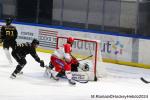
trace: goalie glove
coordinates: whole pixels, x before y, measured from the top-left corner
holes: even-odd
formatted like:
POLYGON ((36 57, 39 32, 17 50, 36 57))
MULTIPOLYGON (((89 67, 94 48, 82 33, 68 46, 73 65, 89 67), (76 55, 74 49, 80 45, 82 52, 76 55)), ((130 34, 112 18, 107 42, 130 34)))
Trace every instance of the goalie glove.
POLYGON ((77 59, 72 59, 71 62, 71 71, 76 71, 77 73, 78 69, 79 63, 77 59))
POLYGON ((79 63, 77 59, 72 59, 71 62, 71 64, 79 64, 79 63))

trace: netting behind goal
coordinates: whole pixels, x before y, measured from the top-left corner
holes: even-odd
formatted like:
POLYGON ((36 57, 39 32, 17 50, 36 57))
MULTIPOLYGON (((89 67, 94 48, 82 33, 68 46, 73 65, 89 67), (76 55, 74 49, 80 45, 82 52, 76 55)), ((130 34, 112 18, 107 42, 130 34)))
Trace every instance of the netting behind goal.
MULTIPOLYGON (((75 38, 75 40, 72 47, 72 55, 78 59, 80 64, 82 65, 86 64, 85 63, 89 65, 89 71, 84 71, 79 69, 79 71, 81 71, 83 73, 87 73, 89 77, 89 80, 97 80, 97 76, 98 77, 104 73, 104 69, 102 68, 101 67, 102 61, 102 57, 100 51, 100 41, 92 40, 83 39, 75 38)), ((64 43, 65 44, 67 41, 67 37, 57 37, 57 41, 56 48, 58 47, 62 47, 64 43)))

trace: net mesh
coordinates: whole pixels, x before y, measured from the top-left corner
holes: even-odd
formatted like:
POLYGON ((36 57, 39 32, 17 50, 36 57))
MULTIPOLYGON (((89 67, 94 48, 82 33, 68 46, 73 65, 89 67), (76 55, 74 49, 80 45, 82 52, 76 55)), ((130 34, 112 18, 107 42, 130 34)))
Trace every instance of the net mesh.
MULTIPOLYGON (((75 40, 72 46, 72 55, 78 59, 81 64, 81 65, 87 63, 90 67, 88 72, 85 73, 88 73, 89 76, 89 80, 95 80, 95 77, 100 77, 104 76, 105 72, 106 73, 104 68, 100 68, 103 67, 104 67, 102 61, 103 63, 101 54, 100 49, 100 41, 92 40, 85 39, 81 39, 75 38, 75 40)), ((62 45, 66 43, 67 43, 67 37, 57 37, 57 48, 60 47, 64 46, 62 45)))

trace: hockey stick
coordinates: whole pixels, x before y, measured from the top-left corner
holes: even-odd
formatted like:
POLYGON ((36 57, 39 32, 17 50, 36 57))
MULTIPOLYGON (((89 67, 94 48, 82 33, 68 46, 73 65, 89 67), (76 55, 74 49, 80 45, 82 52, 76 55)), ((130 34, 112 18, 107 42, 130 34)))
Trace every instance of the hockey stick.
POLYGON ((82 61, 87 59, 93 57, 93 55, 90 55, 80 60, 77 60, 71 53, 71 57, 76 60, 78 61, 82 61))
POLYGON ((145 83, 147 84, 150 83, 150 81, 145 80, 142 76, 140 79, 145 83))
POLYGON ((77 61, 82 61, 92 57, 94 56, 92 55, 88 56, 87 57, 80 60, 77 61))

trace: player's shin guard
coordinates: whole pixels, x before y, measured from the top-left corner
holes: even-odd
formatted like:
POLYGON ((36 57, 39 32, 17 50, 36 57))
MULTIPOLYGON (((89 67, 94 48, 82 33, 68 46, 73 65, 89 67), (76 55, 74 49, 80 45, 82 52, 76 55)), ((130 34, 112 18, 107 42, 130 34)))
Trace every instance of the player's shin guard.
POLYGON ((12 61, 11 56, 8 49, 4 49, 5 54, 9 62, 10 66, 12 66, 12 61))
POLYGON ((71 71, 66 71, 65 74, 66 72, 66 76, 68 80, 69 84, 74 85, 77 83, 73 80, 72 81, 72 76, 71 71))

